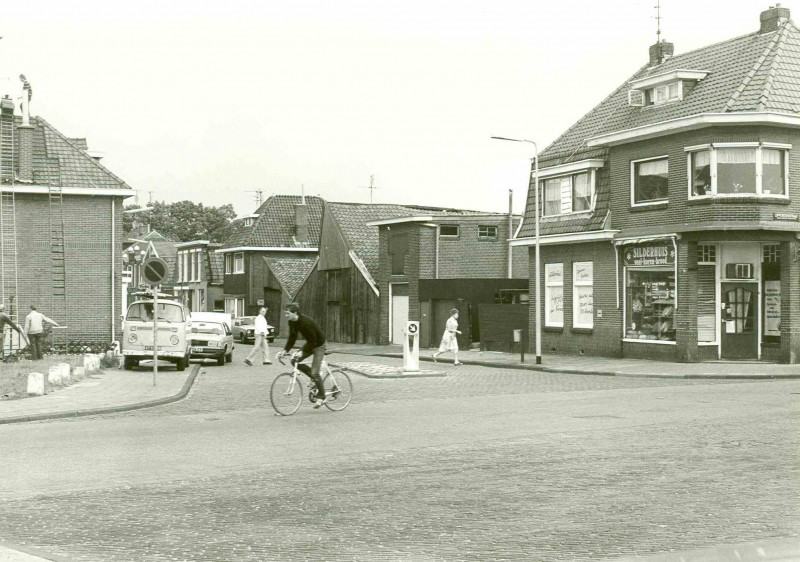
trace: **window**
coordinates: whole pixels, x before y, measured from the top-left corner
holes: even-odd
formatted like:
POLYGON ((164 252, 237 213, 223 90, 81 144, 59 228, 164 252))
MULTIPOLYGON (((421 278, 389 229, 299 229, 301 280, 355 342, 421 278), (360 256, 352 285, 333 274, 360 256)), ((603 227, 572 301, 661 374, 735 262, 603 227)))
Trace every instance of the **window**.
POLYGON ((663 341, 675 341, 674 316, 675 278, 673 269, 627 269, 626 308, 626 339, 654 340, 663 341))
POLYGON ((654 104, 659 104, 682 99, 682 82, 678 81, 676 82, 672 82, 668 84, 658 86, 650 90, 650 101, 654 104))
POLYGON ((233 255, 231 254, 225 254, 224 257, 224 263, 225 267, 224 270, 225 274, 232 274, 233 272, 233 255))
POLYGON ((575 262, 573 265, 573 328, 593 328, 593 262, 575 262))
POLYGON ((244 316, 244 298, 225 297, 225 313, 231 314, 236 317, 244 316))
POLYGON ((479 239, 497 239, 497 226, 483 225, 479 225, 478 229, 479 229, 478 235, 479 239))
POLYGON ((459 237, 459 225, 440 225, 440 237, 459 237))
POLYGON ((690 172, 690 192, 692 197, 715 196, 747 196, 770 195, 785 196, 787 192, 787 151, 791 146, 766 143, 730 143, 687 148, 690 172))
POLYGON ((698 244, 698 249, 697 256, 698 264, 712 264, 716 262, 716 246, 711 244, 698 244))
POLYGON ((545 264, 545 301, 546 305, 545 316, 545 326, 554 327, 563 327, 563 264, 557 263, 555 264, 545 264))
POLYGON ((780 245, 776 244, 763 245, 761 270, 763 287, 762 302, 763 342, 776 344, 780 343, 781 335, 781 306, 780 245))
POLYGON ((236 274, 244 273, 244 253, 235 253, 233 259, 234 265, 233 269, 233 273, 236 274))
POLYGON ((668 196, 668 159, 665 157, 631 162, 632 167, 633 185, 632 204, 638 204, 656 202, 666 200, 668 196))
POLYGON ((576 174, 547 179, 542 182, 543 192, 543 216, 550 216, 591 210, 593 194, 593 175, 588 172, 584 172, 576 174))
POLYGON ((200 281, 200 249, 193 251, 191 255, 192 265, 192 279, 195 281, 200 281))
POLYGON ((185 268, 184 270, 183 258, 184 254, 182 252, 178 254, 177 266, 178 266, 177 278, 179 282, 184 282, 184 274, 185 268))

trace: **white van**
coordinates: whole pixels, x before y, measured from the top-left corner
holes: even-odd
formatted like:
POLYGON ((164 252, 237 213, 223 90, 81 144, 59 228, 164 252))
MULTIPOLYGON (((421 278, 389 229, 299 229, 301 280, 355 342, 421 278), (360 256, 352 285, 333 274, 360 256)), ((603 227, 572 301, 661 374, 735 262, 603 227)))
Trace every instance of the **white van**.
POLYGON ((123 328, 122 351, 124 358, 124 368, 129 371, 143 360, 153 360, 154 346, 156 346, 157 359, 171 362, 176 365, 177 371, 182 371, 189 365, 189 348, 190 316, 188 309, 179 302, 159 299, 157 314, 157 341, 156 345, 153 337, 154 303, 153 299, 144 299, 133 302, 128 308, 123 328))

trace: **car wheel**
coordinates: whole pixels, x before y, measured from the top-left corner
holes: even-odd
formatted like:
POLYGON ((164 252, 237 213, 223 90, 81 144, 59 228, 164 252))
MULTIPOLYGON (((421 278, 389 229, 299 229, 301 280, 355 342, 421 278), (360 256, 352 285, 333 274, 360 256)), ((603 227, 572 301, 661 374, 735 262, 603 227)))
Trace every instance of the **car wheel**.
POLYGON ((245 337, 244 333, 240 333, 240 335, 239 339, 241 343, 245 343, 245 337))
POLYGON ((176 363, 176 367, 177 371, 184 371, 189 362, 189 358, 190 357, 186 356, 184 357, 179 359, 176 363))
POLYGON ((220 366, 224 366, 225 364, 225 357, 224 350, 223 352, 217 359, 217 364, 220 366))
POLYGON ((271 338, 267 338, 268 343, 273 343, 274 341, 274 337, 269 337, 271 338))
POLYGON ((232 362, 233 358, 233 350, 231 350, 231 352, 226 355, 225 356, 225 361, 229 363, 232 362))
POLYGON ((124 369, 127 370, 132 370, 132 368, 138 366, 139 361, 138 360, 134 358, 129 356, 125 356, 124 361, 124 369))

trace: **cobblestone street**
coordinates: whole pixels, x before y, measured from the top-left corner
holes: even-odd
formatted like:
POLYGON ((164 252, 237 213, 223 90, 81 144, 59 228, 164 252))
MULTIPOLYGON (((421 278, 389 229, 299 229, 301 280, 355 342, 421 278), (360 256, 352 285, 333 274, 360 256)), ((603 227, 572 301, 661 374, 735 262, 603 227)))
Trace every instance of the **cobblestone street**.
MULTIPOLYGON (((0 540, 61 560, 87 561, 256 560, 599 560, 796 537, 800 528, 800 433, 797 426, 800 382, 697 381, 547 374, 481 367, 438 365, 445 377, 377 380, 352 374, 356 397, 344 412, 313 411, 307 403, 293 418, 274 417, 269 404, 269 385, 281 367, 245 368, 239 360, 227 367, 205 367, 188 398, 170 406, 113 415, 0 427, 0 438, 13 452, 4 455, 0 540)), ((369 358, 377 364, 398 365, 398 359, 369 358)), ((339 363, 365 360, 342 356, 339 363)))

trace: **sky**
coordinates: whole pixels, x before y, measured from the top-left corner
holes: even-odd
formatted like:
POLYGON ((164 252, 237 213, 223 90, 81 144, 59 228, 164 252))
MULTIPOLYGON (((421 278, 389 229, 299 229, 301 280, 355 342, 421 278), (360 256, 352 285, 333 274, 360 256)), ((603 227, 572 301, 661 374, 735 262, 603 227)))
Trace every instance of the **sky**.
MULTIPOLYGON (((523 211, 534 145, 491 140, 491 135, 533 140, 539 152, 648 62, 648 47, 657 41, 656 0, 579 0, 541 3, 530 0, 340 0, 184 1, 31 0, 4 4, 0 24, 0 93, 21 96, 20 72, 25 74, 33 88, 32 111, 69 137, 86 137, 90 150, 104 153, 102 163, 137 191, 138 202, 191 200, 211 207, 231 203, 240 217, 256 210, 258 193, 319 195, 331 201, 395 203, 507 212, 511 190, 515 214, 523 211)), ((772 4, 747 0, 660 0, 661 38, 674 43, 676 55, 759 30, 759 14, 772 4)))

